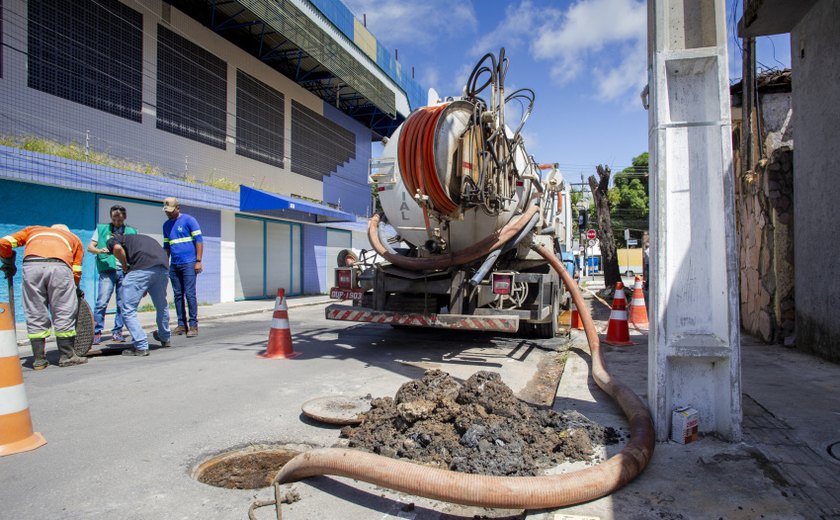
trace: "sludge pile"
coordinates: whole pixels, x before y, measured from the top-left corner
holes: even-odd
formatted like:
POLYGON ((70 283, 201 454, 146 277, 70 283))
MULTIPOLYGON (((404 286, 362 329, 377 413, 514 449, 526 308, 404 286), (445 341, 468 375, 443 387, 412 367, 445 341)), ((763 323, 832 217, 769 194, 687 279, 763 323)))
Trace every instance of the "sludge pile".
POLYGON ((517 398, 496 373, 483 371, 475 374, 462 385, 443 371, 430 370, 422 378, 403 384, 394 397, 376 398, 359 426, 343 428, 341 433, 350 446, 393 458, 400 458, 466 473, 506 476, 536 475, 542 470, 569 461, 592 461, 595 454, 592 446, 617 443, 621 436, 615 429, 602 427, 575 411, 560 412, 535 408, 517 398))

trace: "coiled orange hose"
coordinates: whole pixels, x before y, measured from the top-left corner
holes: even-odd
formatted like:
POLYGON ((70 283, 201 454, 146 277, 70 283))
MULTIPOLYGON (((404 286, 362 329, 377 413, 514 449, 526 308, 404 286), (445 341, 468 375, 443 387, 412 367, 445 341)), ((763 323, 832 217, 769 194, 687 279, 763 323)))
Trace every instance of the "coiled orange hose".
POLYGON ((416 111, 404 122, 398 147, 398 162, 402 178, 408 192, 413 196, 419 191, 421 195, 429 197, 430 205, 437 211, 445 215, 452 216, 457 213, 459 207, 448 195, 441 184, 437 174, 434 158, 434 144, 435 132, 439 120, 447 104, 430 107, 424 107, 416 111))

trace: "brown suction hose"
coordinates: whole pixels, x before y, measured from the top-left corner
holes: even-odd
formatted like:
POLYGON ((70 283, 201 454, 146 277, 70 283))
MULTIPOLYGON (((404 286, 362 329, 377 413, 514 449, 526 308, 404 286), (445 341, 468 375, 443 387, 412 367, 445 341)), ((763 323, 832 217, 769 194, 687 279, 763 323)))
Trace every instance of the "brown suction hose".
MULTIPOLYGON (((524 509, 556 508, 586 502, 608 495, 631 481, 646 467, 653 453, 655 441, 651 416, 643 401, 626 386, 607 372, 596 331, 589 311, 578 288, 566 270, 553 253, 540 246, 534 246, 535 250, 549 262, 569 289, 584 326, 591 353, 593 381, 618 403, 628 420, 630 428, 630 440, 623 450, 603 463, 576 472, 549 476, 521 477, 486 476, 454 472, 354 450, 329 448, 313 450, 297 456, 286 464, 274 479, 275 491, 279 490, 278 484, 293 482, 312 476, 333 475, 348 477, 402 492, 457 504, 497 508, 524 509)), ((519 218, 523 225, 528 222, 529 218, 519 218)))

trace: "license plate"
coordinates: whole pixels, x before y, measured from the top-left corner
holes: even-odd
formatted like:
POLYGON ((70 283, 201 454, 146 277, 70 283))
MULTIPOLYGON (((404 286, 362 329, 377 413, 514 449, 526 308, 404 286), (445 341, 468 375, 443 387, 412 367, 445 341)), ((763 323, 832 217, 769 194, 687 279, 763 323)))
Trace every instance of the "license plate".
POLYGON ((331 288, 330 293, 330 298, 337 299, 346 300, 350 299, 355 300, 362 300, 363 295, 365 291, 361 289, 349 289, 331 288))

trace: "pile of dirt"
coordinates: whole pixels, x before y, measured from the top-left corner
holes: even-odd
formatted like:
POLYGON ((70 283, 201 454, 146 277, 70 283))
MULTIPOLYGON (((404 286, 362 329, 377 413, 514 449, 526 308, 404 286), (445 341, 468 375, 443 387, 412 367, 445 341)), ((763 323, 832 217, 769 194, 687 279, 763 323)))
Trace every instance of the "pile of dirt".
POLYGON ((622 436, 614 429, 602 427, 575 411, 556 412, 552 410, 536 408, 516 398, 497 373, 482 371, 475 374, 462 385, 441 370, 430 370, 421 378, 403 384, 393 398, 387 397, 374 399, 360 426, 349 426, 342 429, 341 436, 347 438, 350 446, 393 458, 400 458, 466 473, 506 476, 535 475, 541 470, 569 461, 592 461, 595 454, 592 446, 618 443, 622 436))

